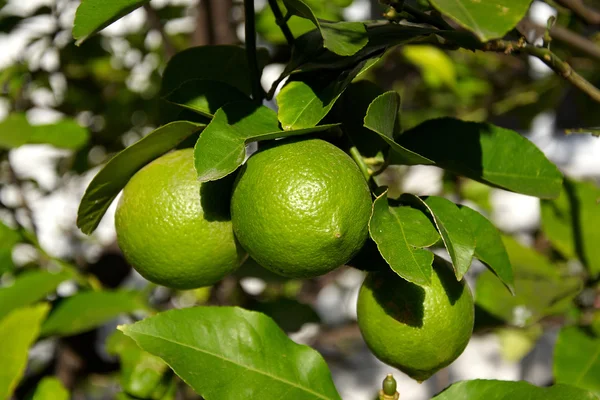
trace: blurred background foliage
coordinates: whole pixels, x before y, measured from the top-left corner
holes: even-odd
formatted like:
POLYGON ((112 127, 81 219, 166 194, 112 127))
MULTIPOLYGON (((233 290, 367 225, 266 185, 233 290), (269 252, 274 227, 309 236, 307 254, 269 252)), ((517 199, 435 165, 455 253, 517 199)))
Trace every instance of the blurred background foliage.
MULTIPOLYGON (((129 338, 114 330, 116 324, 139 318, 147 307, 157 310, 201 304, 239 305, 266 313, 297 340, 314 346, 326 357, 344 399, 365 399, 373 395, 387 369, 369 355, 356 327, 354 303, 363 272, 346 267, 321 278, 306 281, 288 280, 268 273, 250 260, 239 272, 213 287, 178 293, 148 284, 125 263, 116 246, 110 211, 93 237, 83 236, 75 226, 76 207, 86 185, 106 160, 162 124, 165 106, 159 95, 161 74, 173 54, 196 45, 243 43, 243 6, 235 0, 154 0, 77 47, 70 36, 77 2, 72 0, 0 1, 0 117, 0 240, 0 302, 26 304, 45 298, 68 309, 45 327, 47 335, 33 347, 24 379, 17 387, 14 398, 37 398, 47 392, 60 399, 65 386, 75 399, 148 398, 195 398, 194 394, 173 376, 161 361, 137 348, 129 338), (120 289, 116 297, 87 297, 69 311, 65 302, 83 290, 120 289), (108 312, 105 306, 112 301, 122 306, 108 312), (84 311, 85 321, 76 320, 84 311)), ((468 278, 473 285, 477 274, 477 334, 465 355, 456 364, 420 386, 409 380, 399 380, 402 398, 427 398, 457 379, 481 377, 529 380, 541 385, 552 382, 548 352, 562 323, 583 320, 592 331, 600 332, 600 291, 597 281, 582 273, 580 256, 595 257, 594 245, 581 250, 569 229, 569 193, 555 201, 543 201, 504 192, 427 167, 392 167, 378 178, 382 183, 419 194, 443 194, 485 210, 506 234, 505 241, 515 271, 517 296, 512 298, 497 279, 479 264, 468 278)), ((564 137, 564 130, 600 126, 600 106, 535 59, 507 54, 446 50, 424 44, 402 46, 388 53, 365 78, 401 94, 401 126, 405 130, 433 117, 451 116, 474 121, 486 121, 524 133, 570 176, 596 180, 600 174, 600 148, 590 136, 564 137)), ((531 42, 541 42, 548 17, 555 14, 557 30, 550 48, 591 82, 600 85, 600 23, 587 23, 557 0, 535 1, 528 15, 511 35, 525 35, 531 42), (577 46, 565 30, 585 40, 577 46)), ((264 71, 263 85, 267 91, 291 55, 266 1, 256 1, 259 44, 268 50, 270 60, 264 71)), ((380 19, 385 9, 376 1, 358 0, 307 1, 319 18, 335 21, 380 19)), ((598 189, 573 182, 574 193, 581 199, 599 199, 598 189)), ((296 37, 314 27, 309 21, 292 16, 288 24, 296 37)), ((598 212, 591 209, 582 224, 600 224, 598 212)), ((600 9, 600 0, 585 1, 590 9, 600 9)), ((356 101, 348 91, 341 104, 356 101)), ((420 0, 417 5, 427 7, 427 1, 420 0)))

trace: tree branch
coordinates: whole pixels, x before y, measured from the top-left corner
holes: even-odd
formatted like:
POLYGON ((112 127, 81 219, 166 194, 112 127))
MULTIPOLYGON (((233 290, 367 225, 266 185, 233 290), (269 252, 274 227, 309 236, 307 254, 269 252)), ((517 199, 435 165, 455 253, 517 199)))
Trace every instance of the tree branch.
POLYGON ((261 76, 258 64, 256 44, 255 15, 254 0, 244 0, 245 18, 245 46, 252 87, 252 97, 257 103, 261 104, 264 97, 264 92, 262 88, 260 80, 261 76))
POLYGON ((585 3, 581 0, 555 0, 557 3, 570 10, 582 20, 589 24, 594 25, 600 25, 600 12, 585 5, 585 3))
POLYGON ((572 68, 568 63, 562 60, 551 51, 545 48, 536 46, 522 42, 517 42, 501 40, 494 40, 484 44, 479 50, 502 52, 509 54, 513 52, 517 52, 527 54, 536 57, 542 61, 559 75, 587 94, 595 101, 600 103, 600 90, 593 85, 575 71, 572 68))
POLYGON ((283 15, 281 10, 278 5, 277 0, 268 0, 269 5, 274 15, 276 23, 280 28, 288 44, 291 46, 293 45, 295 39, 288 25, 287 26, 287 21, 283 15))
POLYGON ((165 54, 169 59, 174 55, 175 55, 177 51, 170 38, 164 29, 164 27, 161 23, 160 19, 155 9, 148 3, 143 6, 147 14, 149 24, 151 28, 157 30, 160 34, 162 38, 165 54))

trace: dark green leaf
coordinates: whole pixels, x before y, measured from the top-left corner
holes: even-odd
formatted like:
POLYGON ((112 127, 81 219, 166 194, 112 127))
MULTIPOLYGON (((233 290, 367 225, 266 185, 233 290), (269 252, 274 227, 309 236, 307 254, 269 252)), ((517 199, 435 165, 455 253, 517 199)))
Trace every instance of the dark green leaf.
POLYGON ((160 358, 140 349, 134 341, 120 331, 116 331, 107 339, 107 353, 119 356, 121 365, 120 381, 122 389, 127 393, 137 398, 146 399, 152 398, 153 393, 159 388, 165 374, 169 368, 160 358))
POLYGON ((524 17, 528 10, 531 0, 489 0, 483 1, 461 0, 430 0, 431 4, 442 13, 450 17, 464 27, 474 33, 482 41, 486 41, 503 37, 508 32, 524 17))
POLYGON ((0 399, 10 399, 13 392, 24 372, 28 356, 28 351, 30 347, 38 337, 40 326, 49 309, 48 304, 38 304, 34 306, 16 309, 0 321, 0 369, 0 399))
POLYGON ((65 271, 57 273, 53 273, 46 271, 38 270, 24 273, 18 276, 11 286, 0 288, 0 319, 16 308, 29 305, 43 299, 48 295, 54 292, 60 283, 74 277, 70 273, 65 271))
MULTIPOLYGON (((238 46, 228 45, 216 45, 214 46, 203 46, 190 48, 176 54, 168 63, 162 76, 161 95, 166 95, 191 80, 206 80, 222 82, 234 87, 249 96, 252 90, 248 72, 248 65, 244 49, 238 46)), ((259 52, 261 65, 266 61, 264 52, 259 52)))
POLYGON ((476 245, 474 236, 470 225, 457 206, 452 202, 444 198, 435 196, 430 196, 423 200, 416 196, 409 194, 404 194, 401 199, 413 203, 424 211, 429 213, 432 217, 445 246, 451 258, 454 270, 457 280, 461 280, 470 267, 475 250, 476 245))
POLYGON ((309 304, 302 303, 295 299, 285 298, 278 298, 273 300, 263 301, 259 301, 248 307, 254 311, 262 312, 274 320, 280 328, 286 332, 296 332, 300 330, 305 323, 321 323, 320 318, 313 308, 309 304))
POLYGON ((559 197, 555 200, 542 202, 542 228, 544 233, 556 249, 568 258, 578 257, 587 268, 592 276, 598 276, 600 272, 600 231, 598 227, 600 223, 600 189, 595 184, 565 180, 563 189, 559 197))
POLYGON ((507 287, 511 293, 514 293, 514 279, 512 267, 505 247, 498 229, 485 217, 476 211, 466 206, 462 206, 461 211, 466 223, 470 225, 476 240, 475 256, 489 267, 507 287))
MULTIPOLYGON (((12 250, 15 244, 17 244, 21 239, 21 235, 16 231, 7 226, 0 221, 0 276, 5 272, 12 270, 14 268, 14 264, 12 258, 12 250)), ((1 303, 0 306, 1 309, 1 303)))
POLYGON ((490 314, 515 326, 528 326, 547 316, 555 315, 565 312, 571 305, 573 298, 580 292, 582 285, 580 278, 575 277, 561 276, 560 271, 541 256, 531 249, 524 247, 510 239, 504 241, 515 274, 514 285, 515 296, 510 295, 500 280, 490 271, 486 271, 478 277, 476 288, 476 303, 490 314))
POLYGON ((307 400, 312 399, 331 399, 340 400, 325 361, 317 352, 307 346, 299 345, 290 340, 271 319, 262 314, 232 307, 196 307, 164 312, 134 324, 120 327, 123 332, 134 339, 141 348, 162 358, 188 384, 204 398, 212 400, 242 398, 250 400, 281 399, 307 400))
MULTIPOLYGON (((516 192, 544 198, 556 197, 559 193, 562 182, 562 175, 555 165, 549 161, 536 146, 516 132, 485 123, 468 122, 450 118, 441 118, 427 121, 401 135, 397 140, 400 145, 416 153, 433 161, 437 166, 481 182, 516 192)), ((399 163, 408 163, 401 159, 399 163)))
POLYGON ((431 164, 432 161, 401 146, 394 141, 394 137, 398 135, 400 130, 399 110, 400 104, 400 97, 398 93, 393 91, 389 91, 379 96, 372 101, 367 110, 364 120, 364 126, 376 133, 387 143, 396 154, 408 164, 431 164))
POLYGON ((183 83, 182 85, 164 97, 166 100, 181 107, 194 111, 202 115, 212 118, 217 110, 226 104, 237 101, 250 101, 249 97, 234 87, 218 81, 196 79, 183 83))
POLYGON ((308 5, 301 0, 284 0, 285 5, 290 13, 312 21, 319 30, 323 38, 323 46, 336 54, 343 56, 349 56, 355 54, 367 44, 368 40, 367 32, 363 23, 359 22, 335 22, 319 21, 308 5))
POLYGON ((32 400, 69 400, 70 396, 68 391, 58 379, 54 377, 44 377, 37 386, 34 394, 32 400))
POLYGON ((297 74, 292 77, 277 96, 277 103, 279 107, 278 116, 284 130, 288 130, 309 128, 314 126, 323 119, 346 88, 354 79, 366 71, 379 60, 379 56, 358 62, 352 69, 325 72, 321 71, 310 73, 297 74))
POLYGON ((375 200, 369 226, 370 236, 375 242, 382 256, 397 274, 408 281, 421 285, 427 285, 431 284, 432 265, 434 257, 433 253, 423 248, 433 245, 439 240, 439 235, 431 221, 419 210, 406 206, 389 206, 386 192, 375 200))
POLYGON ((44 336, 53 335, 69 336, 90 330, 124 313, 129 313, 147 308, 140 297, 139 293, 134 292, 116 291, 114 292, 106 291, 100 292, 82 292, 63 300, 53 311, 43 325, 41 334, 44 336))
POLYGON ((596 396, 589 392, 567 385, 560 384, 549 387, 537 387, 527 382, 521 381, 477 380, 457 382, 431 400, 456 400, 460 399, 477 400, 584 400, 597 400, 596 396))
POLYGON ((73 36, 76 40, 78 45, 97 32, 139 7, 150 0, 83 0, 77 10, 73 30, 73 36))
POLYGON ((30 125, 25 114, 15 113, 9 115, 4 121, 0 122, 0 148, 9 149, 21 146, 27 144, 49 144, 59 148, 72 149, 77 149, 86 144, 89 138, 89 134, 88 130, 80 126, 76 121, 66 118, 55 123, 42 125, 30 125))
POLYGON ((234 102, 226 105, 216 112, 213 119, 200 136, 196 144, 194 153, 195 165, 200 181, 211 181, 219 179, 235 171, 243 162, 246 155, 245 148, 246 144, 252 141, 272 139, 280 137, 310 133, 328 129, 336 125, 324 125, 312 128, 296 130, 282 131, 279 127, 276 112, 267 107, 259 106, 250 102, 234 102))
POLYGON ((557 383, 565 383, 595 392, 600 395, 600 337, 594 335, 589 332, 577 327, 572 326, 570 327, 563 327, 560 332, 554 350, 554 375, 557 383))
POLYGON ((78 212, 77 225, 84 233, 89 234, 95 230, 109 206, 118 194, 136 172, 148 163, 172 149, 188 137, 205 126, 186 121, 177 121, 158 128, 142 139, 113 157, 94 178, 87 188, 80 204, 78 212))

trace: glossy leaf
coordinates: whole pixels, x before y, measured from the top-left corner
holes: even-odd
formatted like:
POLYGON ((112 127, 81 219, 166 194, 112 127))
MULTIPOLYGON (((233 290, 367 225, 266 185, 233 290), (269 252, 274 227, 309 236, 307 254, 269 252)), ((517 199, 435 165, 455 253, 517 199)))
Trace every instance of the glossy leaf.
POLYGON ((595 392, 596 394, 600 394, 600 357, 600 337, 594 335, 590 332, 578 327, 570 326, 572 327, 563 327, 560 332, 554 350, 554 375, 557 383, 565 383, 595 392))
MULTIPOLYGON (((468 122, 450 118, 440 118, 427 121, 401 135, 397 140, 398 144, 433 161, 439 167, 484 183, 516 192, 543 198, 552 198, 559 194, 562 182, 562 175, 556 166, 548 160, 542 152, 531 142, 516 132, 485 123, 468 122)), ((399 159, 400 163, 409 164, 406 160, 399 159)))
POLYGON ((503 37, 507 33, 525 16, 529 8, 531 0, 489 0, 483 1, 461 0, 430 0, 430 3, 443 14, 448 16, 473 33, 482 41, 486 41, 503 37))
POLYGON ((475 300, 478 305, 490 314, 515 326, 523 327, 531 325, 544 317, 564 313, 571 305, 573 298, 581 291, 582 285, 580 278, 574 277, 562 276, 558 268, 550 264, 540 255, 531 249, 521 246, 513 240, 504 240, 514 272, 514 287, 515 297, 508 293, 503 285, 491 271, 486 271, 480 275, 477 280, 475 300))
POLYGON ((243 162, 246 155, 245 148, 246 144, 252 141, 272 139, 286 136, 299 135, 328 129, 336 125, 324 125, 312 128, 296 130, 282 131, 279 127, 276 112, 265 106, 258 106, 250 102, 237 102, 228 104, 216 112, 213 119, 203 132, 196 144, 194 152, 195 165, 199 178, 202 182, 217 180, 235 171, 243 162))
POLYGON ((73 335, 90 330, 122 314, 147 309, 140 297, 139 293, 122 291, 104 291, 100 292, 81 292, 60 302, 50 315, 43 325, 41 334, 44 336, 54 335, 67 336, 73 335))
POLYGON ((18 276, 14 282, 9 286, 0 288, 0 320, 13 310, 20 307, 26 306, 44 299, 48 295, 54 292, 60 283, 72 278, 72 274, 66 271, 57 273, 53 273, 41 270, 26 272, 18 276))
POLYGON ((140 169, 148 163, 172 149, 187 138, 205 126, 187 121, 178 121, 163 126, 155 130, 134 144, 114 156, 97 174, 87 188, 79 207, 78 212, 77 225, 84 233, 89 234, 95 230, 110 205, 132 176, 140 169))
POLYGON ((513 294, 514 292, 514 276, 510 260, 498 229, 486 218, 478 212, 466 206, 462 206, 461 209, 465 222, 470 225, 474 236, 476 240, 476 244, 474 256, 488 266, 513 294))
POLYGON ((391 148, 396 154, 408 164, 431 164, 432 161, 403 147, 395 142, 394 139, 400 132, 400 122, 399 117, 400 97, 398 93, 394 91, 389 91, 379 96, 372 101, 367 110, 364 120, 364 126, 379 135, 391 148))
POLYGON ((373 205, 373 210, 369 225, 370 236, 376 244, 382 256, 394 271, 400 276, 408 281, 421 285, 429 285, 431 282, 432 266, 434 254, 424 248, 435 244, 439 239, 439 235, 430 220, 419 210, 406 206, 389 206, 386 192, 376 199, 373 205))
POLYGON ((600 232, 597 227, 600 223, 600 206, 598 202, 600 198, 600 189, 592 183, 565 180, 563 190, 557 199, 550 201, 543 201, 541 209, 542 219, 542 230, 553 246, 567 258, 579 258, 589 271, 592 276, 598 276, 600 272, 600 232))
POLYGON ((452 202, 444 198, 435 196, 430 196, 424 199, 418 197, 410 194, 406 194, 401 197, 403 201, 407 199, 424 211, 429 213, 432 217, 445 246, 451 258, 454 270, 457 280, 461 280, 470 267, 475 250, 476 245, 474 236, 470 225, 457 206, 452 202))
POLYGON ((73 30, 73 36, 76 40, 78 45, 97 32, 139 7, 150 0, 83 0, 77 10, 73 30))
POLYGON ((277 96, 277 103, 279 107, 278 116, 284 130, 303 129, 312 127, 318 124, 327 114, 352 80, 359 76, 366 71, 379 60, 379 56, 361 61, 348 70, 340 71, 318 72, 293 75, 277 96))
POLYGON ((355 54, 367 44, 368 40, 367 32, 363 23, 359 22, 330 22, 319 20, 307 4, 300 0, 284 0, 285 5, 290 13, 310 20, 319 30, 323 38, 323 46, 336 54, 343 56, 349 56, 355 54))
POLYGON ((24 373, 27 361, 29 348, 38 337, 40 326, 49 309, 48 304, 38 304, 38 305, 16 309, 0 321, 0 369, 0 399, 9 399, 17 384, 24 373))
POLYGON ((52 124, 38 125, 31 125, 24 114, 17 113, 13 113, 0 123, 0 148, 9 149, 21 146, 27 144, 49 144, 55 147, 75 150, 86 144, 89 138, 89 133, 87 129, 81 126, 73 119, 66 118, 52 124))
POLYGON ((21 235, 16 231, 12 229, 0 221, 0 276, 5 272, 12 270, 14 268, 14 264, 12 258, 12 250, 15 244, 17 244, 21 239, 21 235))
POLYGON ((69 400, 70 396, 68 391, 58 379, 54 377, 44 377, 37 386, 34 394, 32 400, 69 400))
POLYGON ((237 101, 250 101, 249 97, 238 89, 222 82, 199 79, 195 79, 184 83, 172 92, 165 96, 166 100, 181 107, 194 111, 202 115, 212 118, 217 110, 226 104, 237 101))
POLYGON ((538 387, 524 381, 477 380, 456 382, 431 400, 456 400, 460 399, 477 400, 588 400, 597 400, 597 397, 591 393, 572 386, 560 384, 548 387, 538 387))
POLYGON ((326 363, 316 351, 306 346, 293 343, 271 319, 262 314, 232 307, 196 307, 164 312, 134 324, 119 327, 124 333, 134 339, 141 348, 162 358, 186 383, 207 400, 242 398, 250 400, 277 399, 331 399, 340 400, 326 363))
POLYGON ((148 399, 152 398, 153 393, 159 389, 164 375, 170 369, 160 358, 140 349, 136 343, 130 338, 117 329, 108 339, 107 344, 107 353, 119 356, 121 365, 120 382, 122 389, 127 393, 137 398, 148 399))

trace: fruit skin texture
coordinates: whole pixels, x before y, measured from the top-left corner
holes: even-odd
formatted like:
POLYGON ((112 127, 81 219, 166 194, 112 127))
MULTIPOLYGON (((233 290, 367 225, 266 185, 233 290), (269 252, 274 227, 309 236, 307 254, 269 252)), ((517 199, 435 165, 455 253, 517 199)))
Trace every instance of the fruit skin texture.
POLYGON ((231 190, 231 180, 226 180, 199 184, 194 167, 192 149, 184 149, 169 153, 151 162, 135 174, 124 189, 115 214, 117 241, 127 261, 145 278, 155 283, 177 289, 188 289, 212 285, 239 267, 246 253, 235 240, 229 214, 229 197, 231 190))
POLYGON ((241 244, 260 265, 285 277, 306 278, 322 275, 347 262, 360 249, 368 235, 368 222, 371 212, 371 195, 365 179, 352 159, 336 146, 319 139, 297 139, 278 142, 250 157, 236 181, 231 204, 231 212, 234 231, 241 244))
POLYGON ((426 380, 437 371, 450 364, 463 352, 472 334, 474 319, 474 306, 471 291, 464 281, 457 281, 447 261, 436 258, 433 265, 432 284, 428 287, 422 287, 404 280, 390 270, 383 272, 373 272, 368 275, 360 289, 357 306, 358 322, 361 333, 372 353, 383 362, 399 369, 420 382, 426 380))

